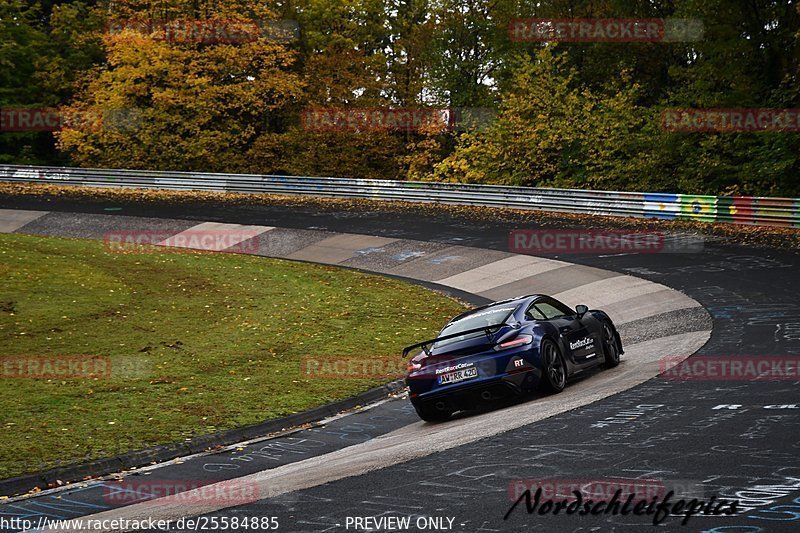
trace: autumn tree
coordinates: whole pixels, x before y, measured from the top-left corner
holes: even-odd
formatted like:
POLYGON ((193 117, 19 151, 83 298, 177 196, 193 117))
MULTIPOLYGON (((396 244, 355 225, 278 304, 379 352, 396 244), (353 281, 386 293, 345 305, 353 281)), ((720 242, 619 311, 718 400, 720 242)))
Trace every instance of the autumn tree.
POLYGON ((158 3, 132 1, 111 3, 103 11, 107 13, 106 26, 117 29, 103 34, 107 62, 89 72, 69 110, 73 114, 100 115, 105 118, 101 127, 66 129, 58 134, 59 144, 80 165, 207 171, 237 171, 249 166, 248 152, 259 135, 264 132, 269 115, 291 104, 303 94, 300 77, 291 70, 296 56, 283 42, 262 31, 276 15, 269 9, 246 2, 207 3, 187 2, 158 3), (200 21, 207 25, 196 35, 184 30, 191 21, 200 21), (154 21, 152 27, 128 21, 154 21))
MULTIPOLYGON (((47 3, 6 0, 0 3, 0 103, 0 107, 17 108, 57 108, 73 96, 75 81, 83 72, 102 61, 103 57, 101 43, 94 31, 101 23, 86 3, 78 1, 54 5, 47 3)), ((0 162, 13 163, 46 164, 57 162, 67 164, 69 160, 56 154, 51 132, 0 132, 0 162)))
POLYGON ((66 106, 72 116, 103 117, 99 124, 70 127, 57 135, 57 150, 51 133, 0 133, 2 161, 186 170, 347 176, 359 178, 420 179, 719 194, 800 195, 800 137, 795 133, 675 133, 661 128, 660 113, 673 108, 800 108, 800 14, 795 3, 779 0, 648 0, 272 0, 256 4, 242 0, 162 0, 38 1, 8 0, 0 5, 0 63, 0 106, 66 106), (519 42, 508 35, 509 22, 523 18, 609 18, 687 20, 702 23, 702 33, 652 42, 519 42), (454 128, 313 130, 303 126, 303 112, 313 108, 379 109, 418 107, 453 108, 457 113, 478 111, 497 118, 454 128), (163 28, 186 20, 211 21, 221 26, 262 22, 255 39, 179 39, 163 28), (282 39, 270 30, 284 23, 291 36, 282 39), (123 24, 130 21, 155 21, 155 25, 123 24))

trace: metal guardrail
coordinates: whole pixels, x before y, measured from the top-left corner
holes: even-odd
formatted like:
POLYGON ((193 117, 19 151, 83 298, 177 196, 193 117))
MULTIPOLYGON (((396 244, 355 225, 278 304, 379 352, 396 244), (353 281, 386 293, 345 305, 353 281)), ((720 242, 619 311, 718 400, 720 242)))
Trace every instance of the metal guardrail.
POLYGON ((0 182, 44 183, 72 186, 111 188, 139 188, 173 190, 190 190, 342 198, 356 198, 496 207, 614 216, 644 217, 792 227, 800 227, 800 198, 736 197, 630 192, 620 192, 446 183, 244 174, 232 174, 30 166, 18 165, 0 165, 0 182))

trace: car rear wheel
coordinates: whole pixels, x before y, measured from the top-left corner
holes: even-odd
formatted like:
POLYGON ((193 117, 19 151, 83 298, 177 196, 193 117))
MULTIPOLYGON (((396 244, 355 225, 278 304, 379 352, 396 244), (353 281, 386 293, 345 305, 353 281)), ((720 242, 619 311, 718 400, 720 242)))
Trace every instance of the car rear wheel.
POLYGON ((545 339, 540 347, 542 366, 542 386, 545 391, 552 393, 559 393, 565 388, 566 382, 566 368, 563 357, 558 348, 552 341, 545 339))
POLYGON ((610 324, 606 321, 603 325, 603 341, 605 357, 605 364, 606 368, 614 368, 620 363, 620 349, 615 335, 610 324))
POLYGON ((437 410, 434 406, 428 405, 413 405, 418 415, 423 421, 430 422, 441 422, 449 419, 452 414, 453 413, 450 411, 437 410))

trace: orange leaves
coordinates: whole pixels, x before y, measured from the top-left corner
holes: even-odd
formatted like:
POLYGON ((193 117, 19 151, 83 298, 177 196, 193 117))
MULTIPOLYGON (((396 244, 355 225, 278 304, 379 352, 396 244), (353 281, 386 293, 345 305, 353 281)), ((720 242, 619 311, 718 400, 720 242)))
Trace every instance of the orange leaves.
POLYGON ((234 2, 226 2, 197 22, 203 33, 193 41, 191 31, 189 3, 162 15, 164 20, 147 23, 147 6, 141 2, 122 2, 109 14, 105 42, 107 63, 90 73, 85 87, 70 106, 76 111, 97 110, 135 110, 138 118, 124 130, 104 128, 94 131, 69 130, 57 134, 60 149, 69 152, 75 164, 114 167, 156 168, 214 171, 242 169, 246 162, 243 152, 264 128, 268 113, 292 103, 300 97, 302 84, 298 75, 291 71, 295 54, 284 43, 264 37, 237 41, 236 29, 249 21, 254 28, 265 21, 253 17, 272 17, 270 11, 234 2), (207 42, 209 35, 218 41, 207 42), (136 20, 146 21, 137 27, 136 20))

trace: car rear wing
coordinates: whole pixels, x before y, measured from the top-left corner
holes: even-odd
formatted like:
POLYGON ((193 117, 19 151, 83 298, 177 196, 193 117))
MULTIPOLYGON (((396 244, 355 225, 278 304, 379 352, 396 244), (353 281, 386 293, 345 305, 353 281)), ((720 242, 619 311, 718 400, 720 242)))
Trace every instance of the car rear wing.
POLYGON ((495 325, 482 327, 464 331, 449 335, 447 335, 424 341, 407 347, 403 349, 403 357, 405 358, 409 353, 415 349, 420 348, 428 355, 432 355, 428 346, 441 341, 464 336, 473 333, 484 332, 488 337, 492 330, 497 330, 508 324, 502 323, 495 325))

